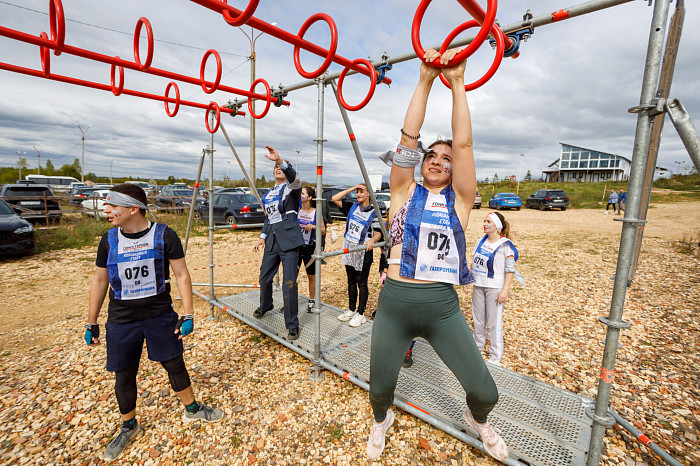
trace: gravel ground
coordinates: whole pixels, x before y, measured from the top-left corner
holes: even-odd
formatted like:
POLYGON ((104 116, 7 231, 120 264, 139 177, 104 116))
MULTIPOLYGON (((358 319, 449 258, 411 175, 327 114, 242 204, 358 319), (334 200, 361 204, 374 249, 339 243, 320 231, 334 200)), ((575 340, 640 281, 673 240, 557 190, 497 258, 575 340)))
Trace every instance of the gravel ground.
MULTIPOLYGON (((321 383, 308 380, 308 361, 217 310, 218 320, 208 321, 209 306, 196 298, 197 331, 187 339, 185 356, 198 399, 226 410, 224 421, 213 425, 183 424, 182 409, 161 366, 143 358, 140 372, 138 417, 144 429, 119 461, 123 464, 366 464, 364 449, 372 416, 366 392, 329 373, 321 383)), ((114 437, 119 420, 112 375, 104 370, 105 348, 87 349, 82 339, 89 283, 93 268, 96 247, 55 252, 0 262, 0 318, 0 463, 5 464, 99 464, 104 445, 114 437)), ((700 202, 652 205, 637 276, 628 291, 623 318, 633 326, 621 334, 611 401, 615 410, 684 464, 700 464, 700 388, 698 342, 700 202)), ((567 390, 592 397, 596 390, 606 330, 597 320, 609 312, 621 225, 599 209, 558 212, 521 211, 504 213, 517 233, 515 241, 521 253, 519 269, 529 281, 526 289, 516 284, 506 305, 504 367, 567 390)), ((397 422, 389 432, 387 448, 381 459, 384 464, 494 464, 484 455, 410 415, 397 409, 397 422)), ((662 464, 628 433, 616 426, 606 435, 603 464, 662 464)), ((252 230, 216 235, 215 263, 222 264, 260 259, 251 249, 257 235, 252 230)), ((323 269, 323 299, 331 305, 346 307, 345 274, 337 257, 323 269)), ((258 263, 216 268, 216 283, 256 283, 258 263)), ((187 264, 195 269, 208 263, 207 238, 192 238, 187 264)), ((475 210, 467 233, 470 244, 477 240, 486 210, 475 210)), ((377 274, 371 274, 369 310, 374 310, 379 289, 377 274)), ((469 320, 469 289, 460 291, 463 308, 469 320)), ((208 281, 208 270, 192 271, 194 281, 208 281)), ((300 291, 306 294, 305 278, 300 278, 300 291)))

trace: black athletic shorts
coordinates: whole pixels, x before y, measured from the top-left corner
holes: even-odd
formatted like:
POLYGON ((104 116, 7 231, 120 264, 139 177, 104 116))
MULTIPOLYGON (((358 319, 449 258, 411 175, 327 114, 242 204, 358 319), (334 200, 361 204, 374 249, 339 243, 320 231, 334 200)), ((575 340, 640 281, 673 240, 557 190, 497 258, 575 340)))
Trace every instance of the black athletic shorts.
POLYGON ((311 244, 302 246, 300 251, 298 265, 301 266, 302 262, 305 264, 307 276, 315 276, 315 260, 312 256, 315 252, 315 244, 311 244))

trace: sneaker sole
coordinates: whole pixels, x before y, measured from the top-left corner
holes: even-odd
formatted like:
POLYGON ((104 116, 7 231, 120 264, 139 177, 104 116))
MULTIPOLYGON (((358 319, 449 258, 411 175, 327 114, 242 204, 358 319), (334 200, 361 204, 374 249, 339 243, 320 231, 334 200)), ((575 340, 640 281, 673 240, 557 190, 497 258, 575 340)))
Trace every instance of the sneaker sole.
POLYGON ((498 461, 505 462, 509 456, 502 459, 495 455, 495 454, 483 440, 479 431, 476 425, 475 426, 476 421, 466 417, 466 410, 463 414, 463 418, 466 424, 476 432, 483 445, 485 450, 486 450, 487 454, 498 461))
POLYGON ((189 423, 201 421, 211 423, 215 423, 219 422, 224 418, 223 414, 222 417, 218 419, 213 420, 209 420, 202 418, 190 418, 185 415, 187 414, 183 414, 182 419, 183 423, 189 423))
POLYGON ((142 429, 140 424, 138 424, 136 433, 130 438, 125 447, 117 456, 112 459, 106 459, 103 453, 103 461, 110 463, 115 461, 121 457, 129 443, 138 436, 142 429))

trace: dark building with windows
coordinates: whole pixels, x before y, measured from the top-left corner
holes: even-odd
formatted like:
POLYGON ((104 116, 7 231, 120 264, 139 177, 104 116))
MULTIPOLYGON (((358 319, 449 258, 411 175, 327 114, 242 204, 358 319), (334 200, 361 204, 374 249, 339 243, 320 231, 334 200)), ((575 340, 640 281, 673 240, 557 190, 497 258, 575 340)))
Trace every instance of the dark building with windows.
POLYGON ((612 181, 623 181, 628 180, 630 171, 631 161, 625 157, 561 143, 561 156, 547 167, 543 172, 545 182, 589 182, 612 181))

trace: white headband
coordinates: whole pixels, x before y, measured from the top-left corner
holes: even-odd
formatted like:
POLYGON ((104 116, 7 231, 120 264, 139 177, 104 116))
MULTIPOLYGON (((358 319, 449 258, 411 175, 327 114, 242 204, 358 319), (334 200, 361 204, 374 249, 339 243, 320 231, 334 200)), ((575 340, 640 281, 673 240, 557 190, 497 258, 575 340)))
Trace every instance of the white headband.
POLYGON ((135 206, 141 209, 145 209, 155 222, 155 217, 150 211, 147 205, 136 199, 126 194, 110 190, 105 198, 104 203, 124 207, 130 207, 135 206))
POLYGON ((494 212, 492 212, 487 215, 488 219, 489 217, 495 225, 498 232, 499 232, 503 229, 503 225, 499 218, 498 217, 494 212))

